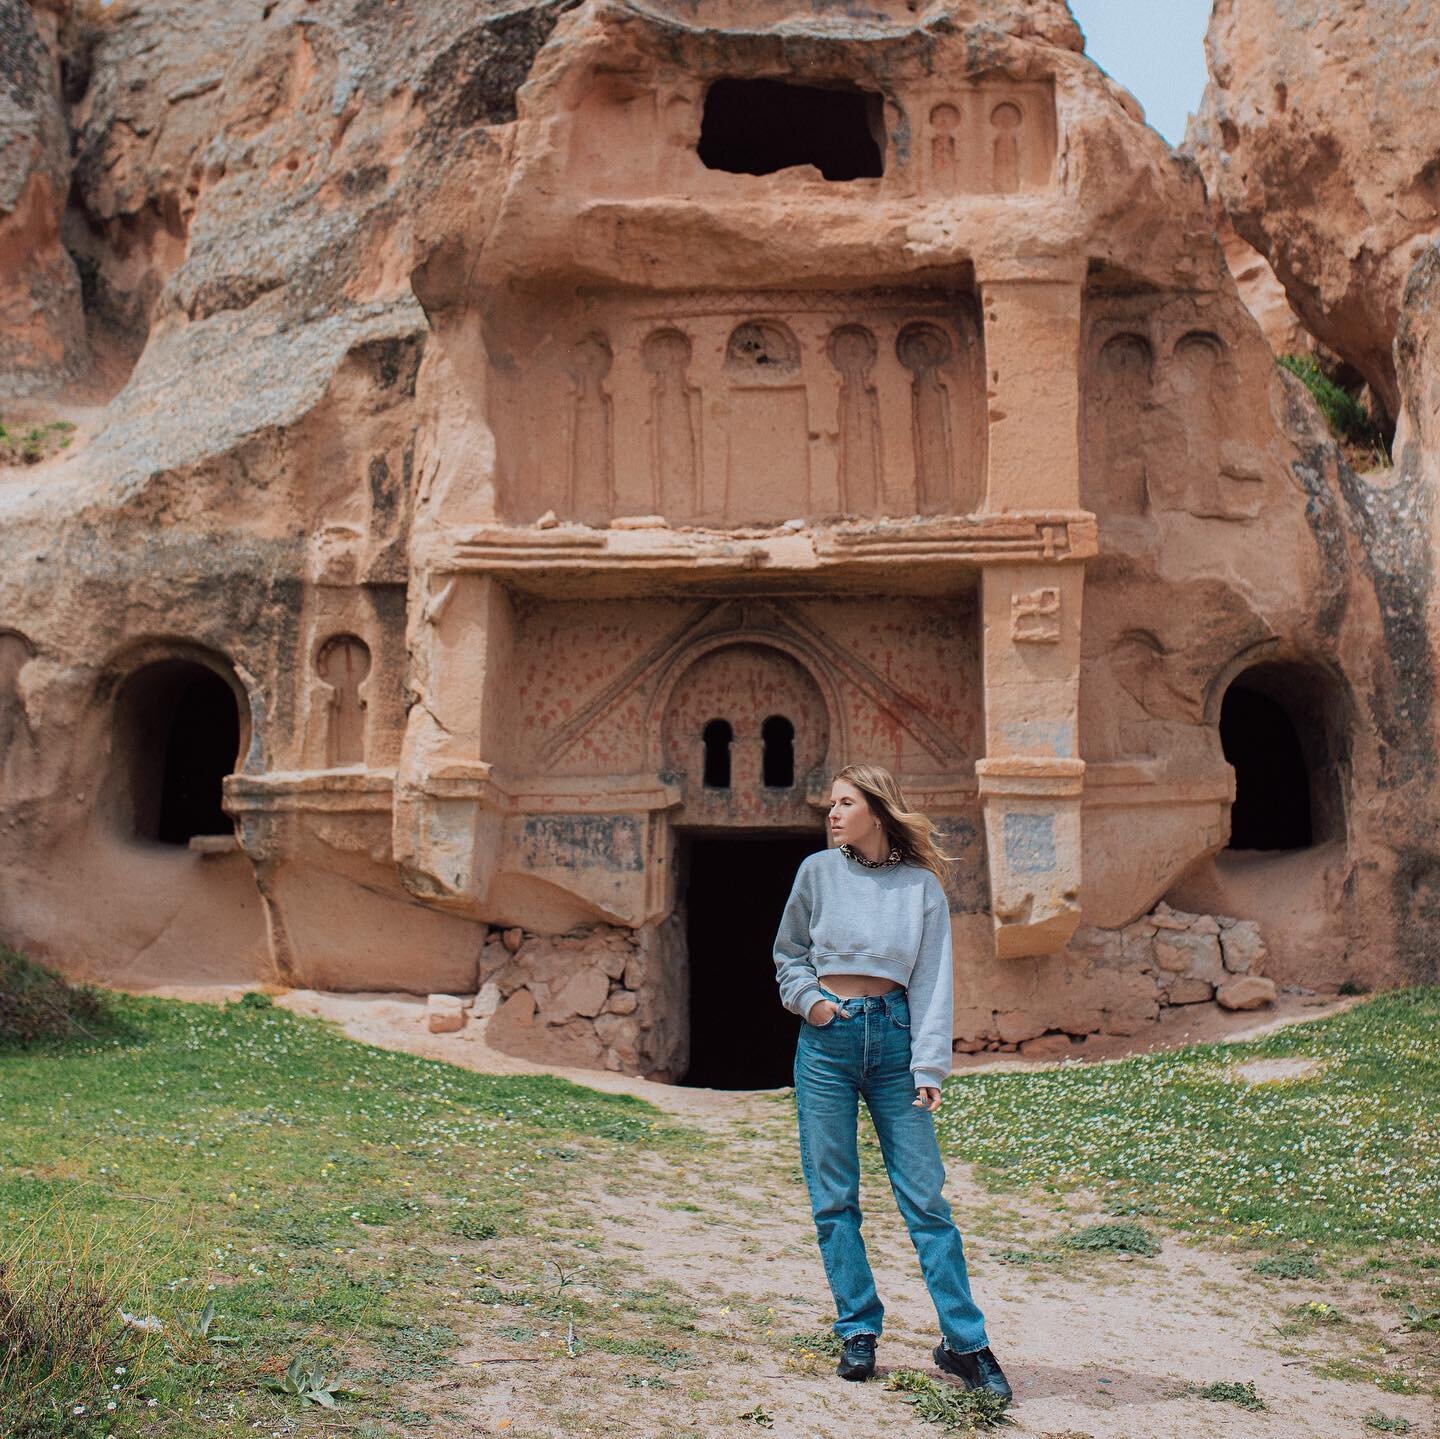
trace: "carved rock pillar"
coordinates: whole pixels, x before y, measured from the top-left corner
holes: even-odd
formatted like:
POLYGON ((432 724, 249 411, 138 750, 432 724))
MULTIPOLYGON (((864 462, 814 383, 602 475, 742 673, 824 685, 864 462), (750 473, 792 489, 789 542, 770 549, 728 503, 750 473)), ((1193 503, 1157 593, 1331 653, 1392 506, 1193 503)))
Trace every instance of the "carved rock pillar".
POLYGON ((498 580, 482 575, 432 571, 415 581, 428 592, 411 602, 412 699, 395 787, 393 849, 406 888, 424 899, 472 909, 483 904, 499 858, 506 805, 491 773, 505 768, 512 717, 510 675, 514 627, 510 597, 498 580))
POLYGON ((983 284, 989 434, 986 512, 1031 517, 1046 538, 1042 561, 991 562, 981 574, 986 755, 976 766, 985 820, 995 942, 1001 957, 1046 954, 1062 949, 1079 922, 1081 871, 1080 815, 1084 765, 1077 752, 1083 570, 1066 551, 1051 561, 1046 519, 1079 514, 1079 420, 1080 276, 993 278, 983 284))

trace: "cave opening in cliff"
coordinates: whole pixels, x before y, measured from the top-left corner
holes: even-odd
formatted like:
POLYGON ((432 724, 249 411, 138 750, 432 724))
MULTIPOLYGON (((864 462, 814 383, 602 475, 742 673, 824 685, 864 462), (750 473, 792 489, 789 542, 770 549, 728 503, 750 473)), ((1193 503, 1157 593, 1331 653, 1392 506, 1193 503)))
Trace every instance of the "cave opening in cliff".
POLYGON ((117 695, 115 757, 121 773, 117 796, 122 830, 131 838, 181 847, 197 836, 232 834, 233 824, 222 808, 222 780, 235 769, 241 740, 241 713, 233 687, 209 666, 188 659, 172 658, 149 663, 128 676, 117 695))
POLYGON ((732 1090, 770 1088, 791 1084, 798 1018, 781 1008, 772 957, 775 934, 798 867, 805 857, 826 845, 818 826, 813 833, 775 832, 689 836, 682 842, 679 874, 684 898, 689 974, 690 1059, 684 1085, 732 1090))
POLYGON ((698 150, 699 158, 708 169, 764 176, 793 166, 812 165, 829 181, 846 181, 883 175, 883 104, 881 95, 852 85, 819 86, 796 84, 774 79, 731 79, 716 80, 706 93, 698 150))
POLYGON ((1301 849, 1343 837, 1345 830, 1345 778, 1348 768, 1345 711, 1339 684, 1317 667, 1289 661, 1263 663, 1243 671, 1227 687, 1220 707, 1219 730, 1224 757, 1235 769, 1235 797, 1231 812, 1231 851, 1280 851, 1301 849))

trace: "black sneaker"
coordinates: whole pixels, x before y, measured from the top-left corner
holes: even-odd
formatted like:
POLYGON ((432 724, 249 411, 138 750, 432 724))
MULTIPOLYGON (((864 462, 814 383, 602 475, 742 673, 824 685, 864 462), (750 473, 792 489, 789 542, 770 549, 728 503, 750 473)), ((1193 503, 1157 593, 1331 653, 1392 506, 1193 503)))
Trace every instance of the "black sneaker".
POLYGON ((1008 1403, 1013 1400, 1013 1392, 991 1350, 987 1347, 974 1352, 961 1354, 951 1351, 941 1343, 933 1352, 935 1363, 944 1372, 959 1378, 967 1390, 984 1389, 997 1395, 1008 1403))
POLYGON ((844 1341, 842 1352, 836 1371, 840 1378, 852 1381, 865 1381, 874 1374, 876 1355, 876 1335, 863 1333, 851 1336, 844 1341))

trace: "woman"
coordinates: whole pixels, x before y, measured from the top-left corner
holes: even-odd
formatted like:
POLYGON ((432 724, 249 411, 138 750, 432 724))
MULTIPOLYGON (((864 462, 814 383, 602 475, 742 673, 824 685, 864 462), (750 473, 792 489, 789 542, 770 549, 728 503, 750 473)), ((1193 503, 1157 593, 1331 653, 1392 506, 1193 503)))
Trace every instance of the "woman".
POLYGON ((800 867, 777 934, 774 955, 782 1004, 803 1019, 794 1063, 800 1150, 824 1266, 837 1309, 834 1331, 844 1344, 837 1374, 860 1382, 873 1375, 883 1313, 861 1235, 857 1135, 858 1099, 863 1097, 873 1119, 889 1178, 940 1322, 941 1340, 933 1359, 943 1371, 1009 1400, 1012 1392, 988 1345, 983 1315, 971 1296, 962 1242, 942 1193, 944 1173, 932 1122, 952 1056, 952 981, 949 909, 941 884, 947 862, 926 816, 911 811, 891 773, 876 765, 852 765, 840 770, 832 785, 828 824, 833 848, 807 857, 800 867))

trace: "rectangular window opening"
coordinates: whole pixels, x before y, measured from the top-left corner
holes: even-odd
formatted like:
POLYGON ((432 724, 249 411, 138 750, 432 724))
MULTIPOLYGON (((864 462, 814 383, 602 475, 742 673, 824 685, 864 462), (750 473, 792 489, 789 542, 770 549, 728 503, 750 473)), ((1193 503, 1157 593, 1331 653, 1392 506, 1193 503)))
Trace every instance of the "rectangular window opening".
POLYGON ((713 82, 706 95, 697 154, 707 168, 739 174, 766 175, 794 166, 813 165, 828 182, 880 177, 883 173, 883 96, 847 83, 830 86, 801 85, 774 79, 723 79, 713 82))

